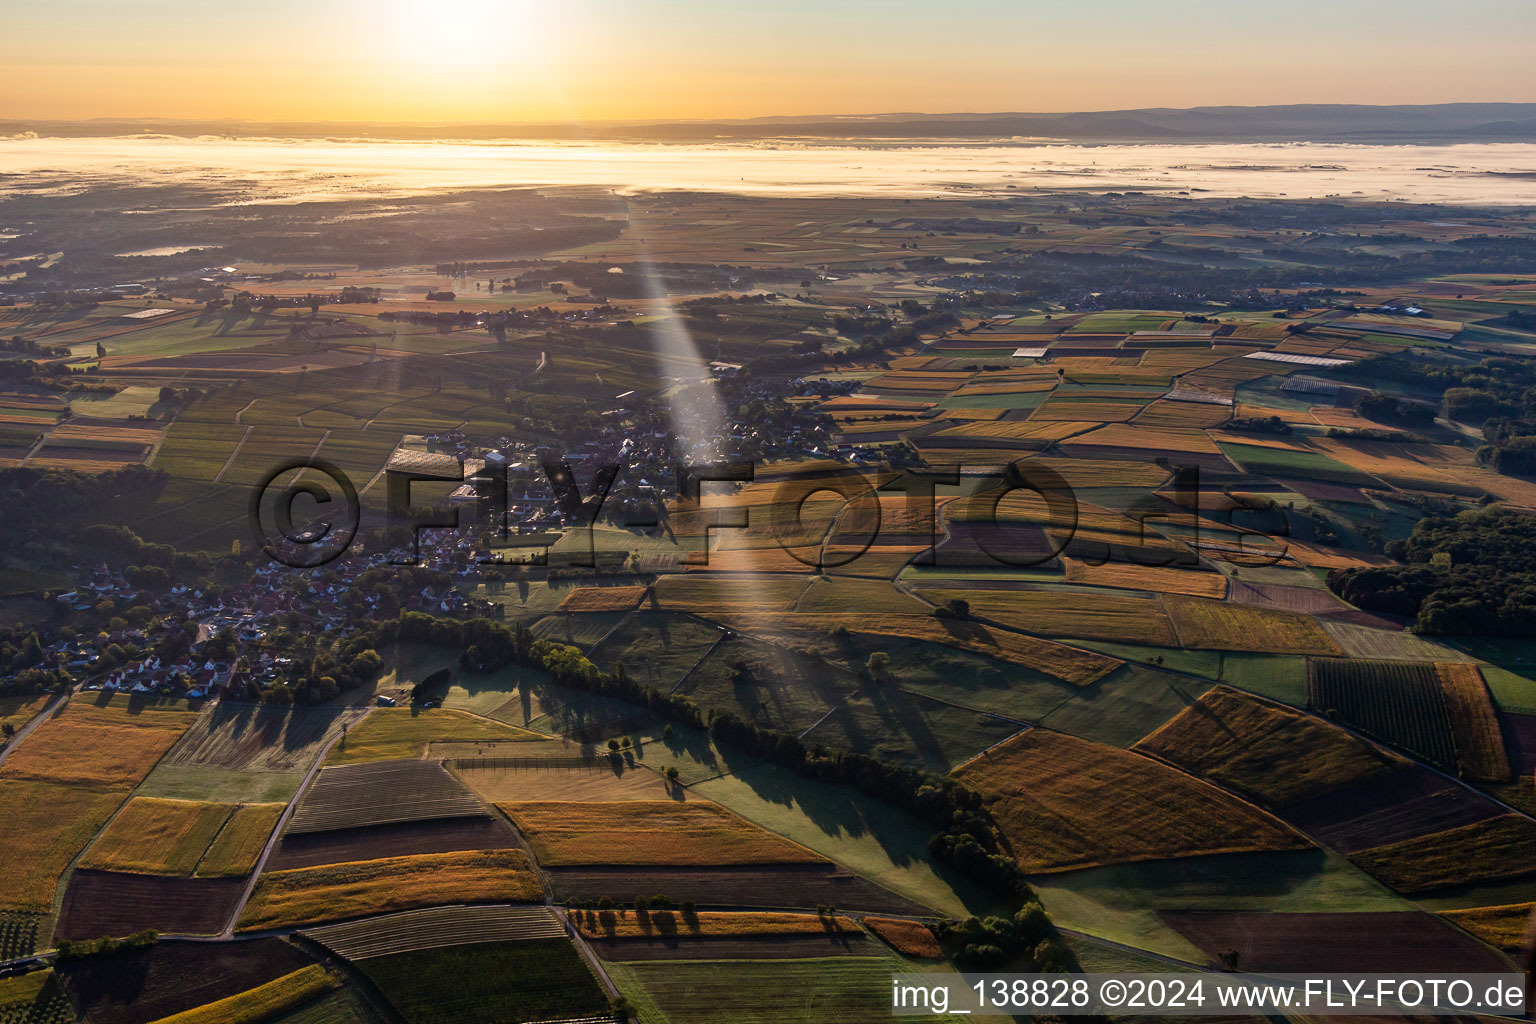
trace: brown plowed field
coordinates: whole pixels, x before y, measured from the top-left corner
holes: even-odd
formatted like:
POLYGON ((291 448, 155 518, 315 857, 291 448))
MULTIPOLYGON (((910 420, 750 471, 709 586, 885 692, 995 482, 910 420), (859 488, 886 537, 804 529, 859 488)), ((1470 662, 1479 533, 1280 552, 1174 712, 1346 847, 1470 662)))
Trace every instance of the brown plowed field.
POLYGON ((124 936, 148 928, 167 933, 216 934, 223 930, 233 913, 246 883, 244 878, 195 878, 154 876, 82 869, 74 871, 68 884, 55 937, 82 940, 108 936, 124 936))
POLYGON ((1229 949, 1237 951, 1239 971, 1309 972, 1501 972, 1509 969, 1499 956, 1433 915, 1419 912, 1304 913, 1161 912, 1160 917, 1182 935, 1214 957, 1229 949))
POLYGON ((267 870, 286 870, 369 859, 474 850, 515 848, 517 840, 509 826, 500 818, 478 817, 397 823, 370 827, 284 836, 268 863, 267 870))
POLYGON ((234 995, 315 963, 293 945, 273 937, 251 941, 208 943, 165 941, 147 949, 121 954, 70 961, 58 967, 66 989, 86 1024, 143 1024, 234 995))

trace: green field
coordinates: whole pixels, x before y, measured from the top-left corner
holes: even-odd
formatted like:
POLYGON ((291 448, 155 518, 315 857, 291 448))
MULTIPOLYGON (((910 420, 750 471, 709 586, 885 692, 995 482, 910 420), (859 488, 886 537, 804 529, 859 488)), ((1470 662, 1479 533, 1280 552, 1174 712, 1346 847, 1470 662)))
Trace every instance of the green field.
POLYGON ((589 653, 593 661, 606 671, 614 671, 620 663, 632 677, 647 685, 668 689, 677 684, 722 635, 721 630, 685 614, 647 612, 642 611, 632 615, 589 653))
POLYGON ((1410 910, 1410 905, 1341 857, 1318 849, 1297 852, 1235 854, 1105 867, 1036 877, 1030 883, 1058 926, 1204 965, 1209 958, 1170 929, 1157 917, 1157 911, 1180 910, 1301 912, 1410 910))
POLYGON ((205 765, 176 765, 163 763, 155 767, 135 791, 135 795, 172 799, 208 801, 226 803, 262 803, 287 802, 296 792, 303 778, 303 772, 255 772, 205 765))
POLYGON ((604 1012, 609 1003, 597 981, 569 940, 563 938, 504 943, 483 943, 424 950, 358 960, 356 967, 374 982, 405 1019, 417 1024, 504 1024, 509 1021, 534 1021, 591 1016, 604 1012))
POLYGON ((1307 703, 1307 672, 1305 658, 1284 656, 1229 652, 1222 656, 1220 675, 1221 681, 1262 696, 1298 707, 1305 707, 1307 703))
MULTIPOLYGON (((802 960, 697 961, 676 960, 613 964, 607 968, 616 985, 638 1010, 641 1024, 822 1024, 829 1021, 881 1024, 891 1019, 891 975, 913 970, 901 961, 870 958, 827 958, 802 960)), ((917 1015, 900 1019, 933 1022, 953 1017, 917 1015)))
POLYGON ((1328 456, 1315 452, 1280 449, 1226 442, 1218 444, 1230 460, 1246 473, 1253 475, 1313 480, 1357 486, 1382 487, 1380 482, 1328 456))
MULTIPOLYGON (((690 785, 690 790, 845 866, 867 878, 939 912, 957 917, 986 912, 993 900, 949 869, 933 862, 926 853, 933 827, 911 814, 846 787, 816 782, 774 765, 749 762, 739 768, 735 757, 718 767, 716 777, 690 785), (729 767, 738 767, 731 774, 718 774, 729 767)), ((653 744, 647 746, 646 763, 652 763, 653 744)))
POLYGON ((1039 724, 1054 730, 1121 747, 1129 747, 1195 702, 1212 684, 1132 664, 1091 685, 1044 717, 1039 724))

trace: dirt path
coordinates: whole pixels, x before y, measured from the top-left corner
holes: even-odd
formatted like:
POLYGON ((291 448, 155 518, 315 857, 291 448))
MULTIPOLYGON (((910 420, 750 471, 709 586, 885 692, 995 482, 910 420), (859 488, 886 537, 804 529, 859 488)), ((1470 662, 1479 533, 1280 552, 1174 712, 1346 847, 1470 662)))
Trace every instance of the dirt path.
POLYGON ((245 432, 218 473, 213 479, 212 483, 219 483, 237 458, 254 429, 254 424, 246 427, 245 432))

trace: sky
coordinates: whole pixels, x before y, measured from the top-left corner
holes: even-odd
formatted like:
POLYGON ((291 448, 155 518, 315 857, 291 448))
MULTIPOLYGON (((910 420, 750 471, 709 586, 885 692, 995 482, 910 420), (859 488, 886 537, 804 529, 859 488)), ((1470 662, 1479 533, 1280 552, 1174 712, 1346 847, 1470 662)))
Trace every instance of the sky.
POLYGON ((260 4, 173 0, 0 0, 0 119, 120 117, 322 121, 520 122, 673 119, 893 112, 1065 111, 1218 104, 1536 101, 1536 0, 1166 0, 424 0, 264 0, 260 4))

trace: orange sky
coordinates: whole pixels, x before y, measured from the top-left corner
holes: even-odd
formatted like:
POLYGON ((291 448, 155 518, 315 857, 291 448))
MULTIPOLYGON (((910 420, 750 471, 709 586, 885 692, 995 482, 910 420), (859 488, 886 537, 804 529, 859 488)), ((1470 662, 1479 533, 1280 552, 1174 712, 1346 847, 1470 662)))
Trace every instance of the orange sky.
POLYGON ((759 0, 458 0, 273 0, 243 8, 179 0, 50 0, 7 12, 0 118, 170 117, 317 120, 519 121, 721 117, 882 111, 1047 110, 1305 102, 1418 103, 1470 100, 1536 100, 1536 4, 1526 0, 1463 0, 1453 14, 1425 0, 1291 0, 1284 4, 1248 0, 1101 0, 1083 5, 1012 0, 759 0))

